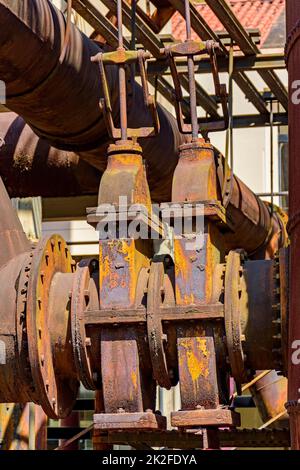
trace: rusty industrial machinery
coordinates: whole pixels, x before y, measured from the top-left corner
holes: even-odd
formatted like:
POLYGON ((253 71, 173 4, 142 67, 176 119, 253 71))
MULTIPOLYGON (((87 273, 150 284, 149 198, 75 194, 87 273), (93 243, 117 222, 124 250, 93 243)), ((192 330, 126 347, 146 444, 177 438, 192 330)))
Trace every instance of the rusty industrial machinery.
MULTIPOLYGON (((75 262, 63 237, 54 234, 33 244, 28 241, 12 208, 4 185, 0 179, 0 403, 36 403, 53 420, 68 418, 74 409, 80 385, 96 393, 97 403, 93 416, 93 443, 95 448, 124 441, 137 448, 140 442, 179 448, 219 449, 224 443, 241 442, 240 416, 235 408, 234 395, 242 395, 244 384, 248 384, 265 422, 272 424, 279 417, 286 426, 287 414, 281 409, 286 400, 286 380, 292 373, 287 410, 291 415, 293 447, 299 446, 298 376, 288 358, 290 341, 296 334, 289 318, 289 270, 298 269, 290 255, 286 214, 274 205, 262 201, 234 173, 227 160, 210 142, 210 133, 228 129, 231 117, 226 86, 220 82, 219 60, 227 55, 217 37, 203 37, 202 41, 191 39, 196 16, 189 0, 180 3, 186 24, 186 41, 171 42, 150 52, 142 48, 135 49, 123 35, 123 20, 128 17, 123 0, 114 1, 116 21, 107 35, 114 40, 102 47, 82 34, 47 0, 16 2, 2 0, 0 4, 0 76, 7 84, 7 106, 25 120, 13 114, 0 119, 4 145, 0 149, 0 170, 10 195, 73 195, 98 191, 98 206, 87 208, 87 222, 99 232, 99 256, 75 262), (197 115, 197 86, 195 78, 195 62, 206 59, 212 74, 216 104, 220 103, 222 113, 205 120, 197 115), (176 119, 157 103, 149 88, 149 69, 157 62, 169 67, 174 89, 172 97, 176 119), (180 391, 180 405, 170 416, 171 430, 167 428, 167 417, 156 409, 157 387, 168 390, 178 384, 180 391), (183 97, 179 66, 184 60, 188 66, 186 74, 189 103, 183 97), (30 52, 24 56, 18 52, 25 38, 30 52)), ((272 83, 284 103, 284 92, 273 76, 265 74, 265 79, 272 83)), ((293 216, 288 227, 291 234, 297 231, 296 195, 293 216)), ((288 61, 295 55, 293 29, 288 49, 288 61)), ((234 78, 247 88, 247 79, 241 73, 234 78)), ((291 254, 299 244, 292 235, 291 254)), ((297 298, 291 295, 292 308, 296 309, 297 298)))

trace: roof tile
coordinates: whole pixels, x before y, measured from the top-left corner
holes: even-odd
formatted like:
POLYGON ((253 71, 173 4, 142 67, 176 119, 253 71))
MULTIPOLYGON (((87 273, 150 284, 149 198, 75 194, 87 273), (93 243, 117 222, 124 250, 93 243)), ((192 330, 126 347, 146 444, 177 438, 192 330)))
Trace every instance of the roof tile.
MULTIPOLYGON (((226 0, 239 20, 246 29, 259 29, 261 37, 261 46, 263 46, 269 35, 272 29, 285 9, 285 0, 226 0)), ((208 24, 213 31, 225 31, 224 27, 208 6, 204 4, 196 5, 197 10, 208 24)), ((176 39, 185 40, 185 24, 183 18, 178 12, 174 14, 172 20, 172 30, 173 34, 176 39)), ((193 37, 195 38, 198 36, 194 33, 193 37)))

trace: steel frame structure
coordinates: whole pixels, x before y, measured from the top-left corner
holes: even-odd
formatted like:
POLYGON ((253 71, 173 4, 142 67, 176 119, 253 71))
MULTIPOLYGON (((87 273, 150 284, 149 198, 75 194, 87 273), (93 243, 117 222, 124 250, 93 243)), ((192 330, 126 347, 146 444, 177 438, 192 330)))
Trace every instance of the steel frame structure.
MULTIPOLYGON (((211 1, 207 3, 221 21, 227 31, 236 50, 234 57, 232 74, 235 82, 259 113, 258 115, 233 116, 233 127, 262 126, 268 125, 270 118, 270 113, 262 92, 259 92, 245 72, 250 71, 255 71, 259 74, 282 107, 284 111, 275 116, 274 125, 285 125, 287 121, 287 91, 274 70, 285 69, 284 55, 280 53, 276 54, 261 54, 252 33, 246 31, 228 6, 225 0, 216 2, 211 1)), ((149 17, 137 4, 135 15, 135 29, 137 41, 148 50, 149 50, 155 59, 160 57, 159 51, 164 45, 164 38, 157 35, 176 11, 184 15, 183 1, 175 0, 152 0, 157 10, 149 17)), ((114 47, 117 43, 117 30, 115 26, 116 0, 103 0, 102 3, 109 9, 109 13, 105 16, 88 0, 73 0, 73 8, 81 16, 95 29, 94 35, 101 35, 108 44, 114 47)), ((202 40, 213 40, 220 43, 222 52, 225 56, 218 57, 218 65, 221 72, 229 72, 229 51, 221 39, 209 26, 191 2, 191 20, 192 28, 202 40)), ((149 81, 171 104, 173 98, 168 82, 163 78, 171 73, 166 60, 154 60, 148 64, 149 81), (156 82, 154 77, 159 77, 156 82)), ((197 104, 202 107, 208 116, 205 120, 214 119, 218 116, 218 104, 214 96, 209 96, 205 90, 197 82, 197 104)), ((185 59, 178 58, 177 63, 182 88, 187 90, 187 63, 185 59)), ((196 62, 195 74, 210 73, 211 69, 208 59, 203 58, 196 62)), ((132 21, 129 3, 123 2, 124 23, 130 30, 132 21)), ((129 49, 130 41, 124 40, 124 45, 129 49)), ((186 105, 183 112, 188 113, 186 105)))

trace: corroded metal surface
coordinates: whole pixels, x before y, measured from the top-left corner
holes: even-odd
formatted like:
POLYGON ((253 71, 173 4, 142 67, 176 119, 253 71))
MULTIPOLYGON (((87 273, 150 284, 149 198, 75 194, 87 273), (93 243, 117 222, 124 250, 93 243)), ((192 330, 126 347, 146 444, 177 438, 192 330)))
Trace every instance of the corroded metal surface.
MULTIPOLYGON (((164 446, 169 448, 182 449, 201 449, 203 444, 203 438, 201 434, 195 433, 184 433, 173 430, 171 431, 149 433, 140 431, 138 433, 126 432, 115 432, 103 433, 95 438, 95 442, 100 444, 102 443, 121 444, 126 442, 134 447, 135 443, 142 441, 153 447, 159 447, 164 446)), ((221 447, 256 448, 265 448, 270 446, 276 448, 285 448, 289 447, 289 429, 272 430, 242 429, 240 430, 219 430, 218 435, 221 447)))
POLYGON ((179 412, 172 412, 172 425, 179 428, 182 427, 187 427, 192 428, 193 426, 197 427, 201 426, 205 426, 209 423, 210 426, 223 427, 236 427, 240 426, 240 417, 239 413, 226 409, 210 409, 206 410, 202 409, 196 410, 190 410, 179 412))
MULTIPOLYGON (((88 261, 78 266, 77 274, 73 273, 73 263, 64 241, 58 235, 40 242, 36 249, 13 258, 0 272, 4 279, 11 276, 5 300, 11 309, 11 316, 2 322, 1 333, 9 359, 1 365, 5 379, 0 389, 3 401, 33 400, 41 405, 51 418, 64 417, 72 410, 79 380, 92 389, 102 387, 103 411, 95 414, 95 423, 102 429, 156 429, 165 423, 155 412, 156 383, 168 387, 180 381, 181 409, 172 415, 174 425, 189 429, 200 425, 208 428, 203 435, 205 448, 219 447, 218 426, 237 426, 236 415, 230 410, 229 385, 230 372, 239 384, 261 363, 262 348, 266 347, 265 366, 272 368, 274 361, 273 350, 277 344, 278 305, 285 297, 277 278, 287 267, 280 268, 280 260, 246 260, 242 267, 240 251, 231 252, 227 258, 227 235, 233 231, 227 209, 220 204, 221 193, 214 150, 207 144, 181 147, 180 162, 174 176, 173 193, 174 201, 197 202, 204 201, 204 223, 203 244, 190 250, 184 242, 197 239, 190 232, 174 243, 174 259, 168 254, 169 266, 162 266, 161 258, 156 258, 151 240, 119 237, 119 230, 113 239, 99 239, 99 262, 88 261), (260 335, 250 325, 262 311, 260 335), (260 281, 260 288, 267 290, 268 296, 256 289, 257 274, 260 281), (155 265, 162 268, 154 276, 150 269, 155 265), (191 179, 191 185, 181 185, 185 176, 191 179), (197 188, 197 173, 204 184, 197 188), (235 352, 241 355, 241 363, 237 365, 235 352), (18 292, 10 288, 16 284, 18 278, 18 292), (17 353, 12 345, 18 343, 17 353), (247 361, 243 356, 246 350, 247 361)), ((129 202, 150 206, 150 194, 139 146, 133 143, 124 143, 110 147, 109 165, 100 185, 99 204, 112 204, 120 211, 118 196, 120 190, 129 197, 129 202)), ((270 398, 260 393, 267 407, 270 398)), ((278 395, 278 404, 282 404, 282 395, 278 395)))
POLYGON ((169 59, 171 72, 173 80, 175 92, 175 108, 178 125, 180 132, 191 135, 193 141, 197 141, 199 132, 207 139, 208 133, 212 131, 218 131, 227 129, 229 121, 228 108, 228 97, 225 84, 220 84, 216 54, 216 50, 220 48, 219 43, 211 40, 204 43, 192 40, 191 15, 189 0, 185 0, 184 4, 186 28, 186 40, 181 43, 176 43, 169 46, 163 51, 169 59), (194 60, 195 56, 204 53, 208 53, 211 63, 212 74, 215 87, 215 94, 221 101, 224 119, 214 123, 199 124, 197 116, 197 99, 196 90, 197 86, 195 78, 195 65, 194 60), (182 105, 183 98, 179 76, 174 58, 177 56, 187 56, 190 105, 190 113, 191 125, 185 123, 181 105, 182 105))
MULTIPOLYGON (((118 417, 118 412, 137 413, 136 419, 132 418, 130 422, 131 427, 139 427, 140 412, 148 411, 154 419, 153 413, 155 405, 155 383, 153 379, 148 351, 145 347, 145 329, 141 326, 121 328, 116 325, 101 327, 101 373, 103 384, 103 392, 104 408, 106 413, 114 413, 110 425, 104 415, 95 415, 95 419, 100 420, 103 424, 107 421, 107 427, 122 420, 122 416, 118 417)), ((151 247, 151 240, 145 240, 129 238, 114 238, 110 240, 99 240, 99 289, 100 309, 122 309, 139 308, 143 305, 147 284, 147 273, 150 265, 151 247)), ((114 152, 121 151, 110 156, 110 163, 101 183, 99 193, 99 204, 114 203, 119 211, 119 202, 116 198, 117 190, 111 191, 112 186, 122 187, 122 193, 129 197, 128 204, 143 203, 146 207, 150 207, 150 195, 141 156, 141 148, 128 141, 112 147, 114 152)), ((140 425, 144 422, 142 418, 140 425)))
POLYGON ((166 418, 157 414, 147 411, 149 412, 144 412, 136 413, 138 412, 129 413, 121 412, 113 414, 94 415, 94 424, 96 430, 115 430, 119 429, 122 430, 129 429, 133 430, 135 429, 146 430, 151 431, 166 428, 166 418))
POLYGON ((1 178, 0 179, 0 202, 1 206, 0 229, 0 243, 1 247, 0 256, 0 267, 16 256, 29 250, 30 245, 24 232, 15 210, 13 209, 6 190, 1 178))
POLYGON ((185 193, 188 200, 198 202, 217 199, 222 201, 226 195, 226 208, 228 221, 232 221, 233 225, 232 230, 225 234, 225 241, 228 250, 237 248, 242 244, 243 248, 252 258, 263 259, 267 257, 272 258, 279 248, 286 244, 286 236, 283 219, 275 210, 272 214, 270 207, 259 199, 249 188, 226 167, 225 159, 214 147, 200 139, 197 143, 187 144, 180 147, 180 158, 174 173, 172 195, 172 202, 183 202, 185 193), (225 175, 229 174, 229 181, 226 185, 225 175), (190 182, 186 188, 186 181, 190 182))
POLYGON ((241 283, 242 279, 242 269, 243 253, 239 251, 230 251, 227 257, 225 273, 225 293, 224 297, 225 323, 226 339, 231 370, 231 374, 238 386, 247 381, 247 374, 245 366, 245 359, 242 342, 241 315, 240 301, 242 289, 241 283))
POLYGON ((1 402, 25 403, 32 401, 41 405, 47 415, 53 418, 64 417, 71 411, 77 395, 78 383, 70 339, 69 308, 69 293, 73 280, 72 276, 73 262, 65 243, 61 237, 53 235, 50 239, 42 239, 35 249, 15 257, 0 270, 0 274, 3 278, 3 292, 0 298, 2 304, 0 309, 1 319, 0 333, 1 347, 1 375, 0 398, 1 402))
MULTIPOLYGON (((287 399, 287 387, 288 383, 286 378, 281 376, 274 370, 273 370, 257 381, 250 389, 255 402, 259 410, 261 416, 264 422, 267 422, 273 418, 278 417, 278 418, 270 427, 278 429, 285 427, 288 427, 288 416, 284 406, 287 399)), ((261 371, 256 371, 258 375, 261 371)))

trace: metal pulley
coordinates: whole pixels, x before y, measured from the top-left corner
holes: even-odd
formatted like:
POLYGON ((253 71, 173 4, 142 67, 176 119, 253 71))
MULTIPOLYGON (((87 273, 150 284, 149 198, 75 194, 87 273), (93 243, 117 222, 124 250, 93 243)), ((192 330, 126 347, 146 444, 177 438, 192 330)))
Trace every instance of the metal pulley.
POLYGON ((169 374, 169 370, 167 362, 166 351, 167 336, 163 331, 162 319, 159 313, 160 309, 165 306, 175 306, 175 298, 173 289, 169 279, 165 271, 165 265, 164 261, 154 259, 152 261, 150 268, 147 292, 147 328, 148 338, 151 360, 153 371, 153 376, 159 386, 170 389, 172 385, 172 381, 169 374))
POLYGON ((26 311, 26 323, 29 359, 33 382, 38 401, 47 415, 54 419, 66 416, 70 413, 76 400, 79 383, 76 375, 70 367, 73 355, 69 329, 69 289, 72 284, 75 265, 65 242, 60 236, 54 235, 50 239, 44 238, 39 242, 33 253, 27 290, 26 311))

